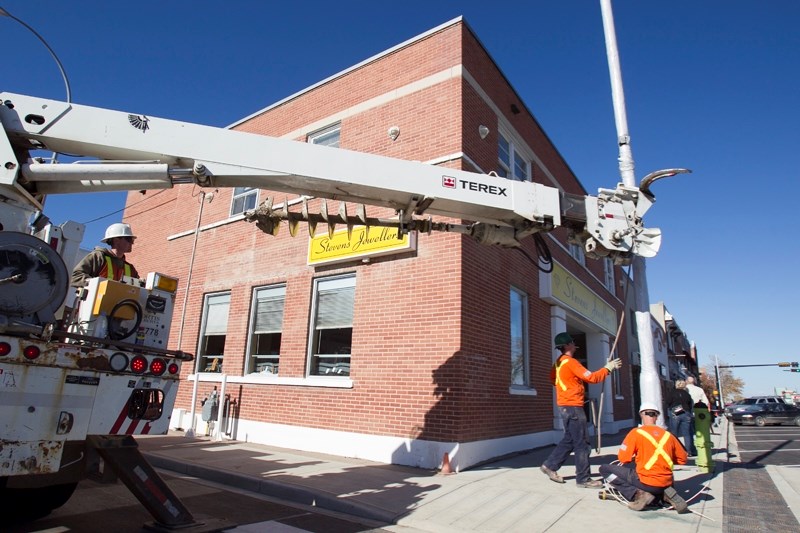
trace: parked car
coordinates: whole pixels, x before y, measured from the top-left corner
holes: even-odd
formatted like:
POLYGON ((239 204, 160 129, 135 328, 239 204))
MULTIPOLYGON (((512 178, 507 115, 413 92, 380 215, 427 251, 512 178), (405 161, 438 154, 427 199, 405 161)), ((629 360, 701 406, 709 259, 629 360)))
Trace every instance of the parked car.
POLYGON ((738 404, 732 406, 731 414, 729 416, 726 409, 726 415, 736 426, 738 424, 763 426, 771 424, 781 424, 788 423, 800 426, 800 408, 793 405, 786 404, 782 401, 778 402, 774 401, 770 402, 748 402, 755 399, 747 399, 738 404))

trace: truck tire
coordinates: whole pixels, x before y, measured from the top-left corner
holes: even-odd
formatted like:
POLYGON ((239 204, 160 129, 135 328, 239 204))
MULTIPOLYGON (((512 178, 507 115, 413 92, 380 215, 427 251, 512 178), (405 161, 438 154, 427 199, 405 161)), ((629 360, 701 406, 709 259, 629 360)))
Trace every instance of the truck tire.
POLYGON ((37 519, 47 515, 54 510, 64 505, 76 489, 78 482, 69 483, 35 488, 0 488, 0 499, 3 503, 4 508, 13 509, 16 516, 21 522, 37 519))

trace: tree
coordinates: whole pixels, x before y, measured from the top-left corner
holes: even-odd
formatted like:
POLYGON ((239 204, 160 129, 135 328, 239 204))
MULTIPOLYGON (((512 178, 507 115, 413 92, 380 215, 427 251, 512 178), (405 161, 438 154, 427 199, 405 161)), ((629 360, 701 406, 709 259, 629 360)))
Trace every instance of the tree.
MULTIPOLYGON (((719 376, 721 383, 722 393, 724 397, 722 400, 723 406, 733 401, 738 400, 744 397, 743 392, 744 384, 743 380, 734 376, 730 368, 719 368, 719 376)), ((718 389, 715 380, 715 365, 708 365, 702 369, 700 385, 705 391, 709 398, 712 398, 713 392, 718 389)), ((720 364, 724 366, 725 362, 719 361, 720 364)))

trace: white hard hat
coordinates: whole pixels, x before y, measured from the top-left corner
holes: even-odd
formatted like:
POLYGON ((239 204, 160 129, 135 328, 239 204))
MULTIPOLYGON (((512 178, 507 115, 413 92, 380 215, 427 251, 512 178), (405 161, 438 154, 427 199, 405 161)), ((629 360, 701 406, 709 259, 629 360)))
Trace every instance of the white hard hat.
POLYGON ((109 243, 111 239, 121 237, 129 237, 134 239, 136 238, 133 233, 129 224, 123 223, 116 223, 109 226, 106 230, 105 235, 101 242, 105 243, 109 243))
POLYGON ((654 403, 648 402, 643 402, 640 407, 639 411, 640 413, 644 411, 655 411, 659 413, 661 412, 660 408, 657 407, 654 403))

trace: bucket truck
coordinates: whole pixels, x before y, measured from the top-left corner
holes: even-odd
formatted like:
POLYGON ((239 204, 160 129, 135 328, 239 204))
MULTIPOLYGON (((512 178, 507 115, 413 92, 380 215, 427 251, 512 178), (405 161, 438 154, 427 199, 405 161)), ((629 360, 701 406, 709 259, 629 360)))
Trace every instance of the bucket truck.
POLYGON ((313 230, 321 222, 332 232, 336 224, 395 226, 402 232, 448 231, 466 234, 485 244, 516 248, 528 237, 563 226, 590 257, 610 257, 618 264, 627 264, 634 255, 652 257, 660 246, 660 231, 643 226, 643 216, 655 200, 646 186, 600 189, 596 196, 573 196, 550 186, 229 130, 9 93, 0 93, 0 428, 0 484, 5 504, 15 490, 35 495, 35 504, 51 509, 65 502, 79 480, 106 464, 125 482, 160 523, 182 528, 194 520, 180 505, 152 500, 143 486, 143 459, 136 455, 131 435, 166 433, 176 393, 181 364, 192 356, 165 346, 177 280, 156 274, 122 283, 96 278, 85 288, 77 315, 55 319, 68 293, 69 277, 61 252, 74 254, 74 228, 47 225, 41 215, 46 194, 161 189, 187 183, 205 187, 247 187, 340 201, 338 208, 328 211, 326 200, 318 213, 309 213, 306 201, 295 202, 302 207, 291 212, 288 201, 277 207, 270 198, 246 216, 262 230, 272 234, 286 220, 293 235, 302 220, 313 230), (84 158, 73 163, 47 163, 34 156, 44 150, 84 158), (396 218, 367 217, 365 205, 394 208, 396 218), (142 335, 142 321, 159 324, 160 337, 142 335), (457 223, 433 220, 432 215, 461 220, 457 223), (347 204, 357 204, 351 215, 347 204))

